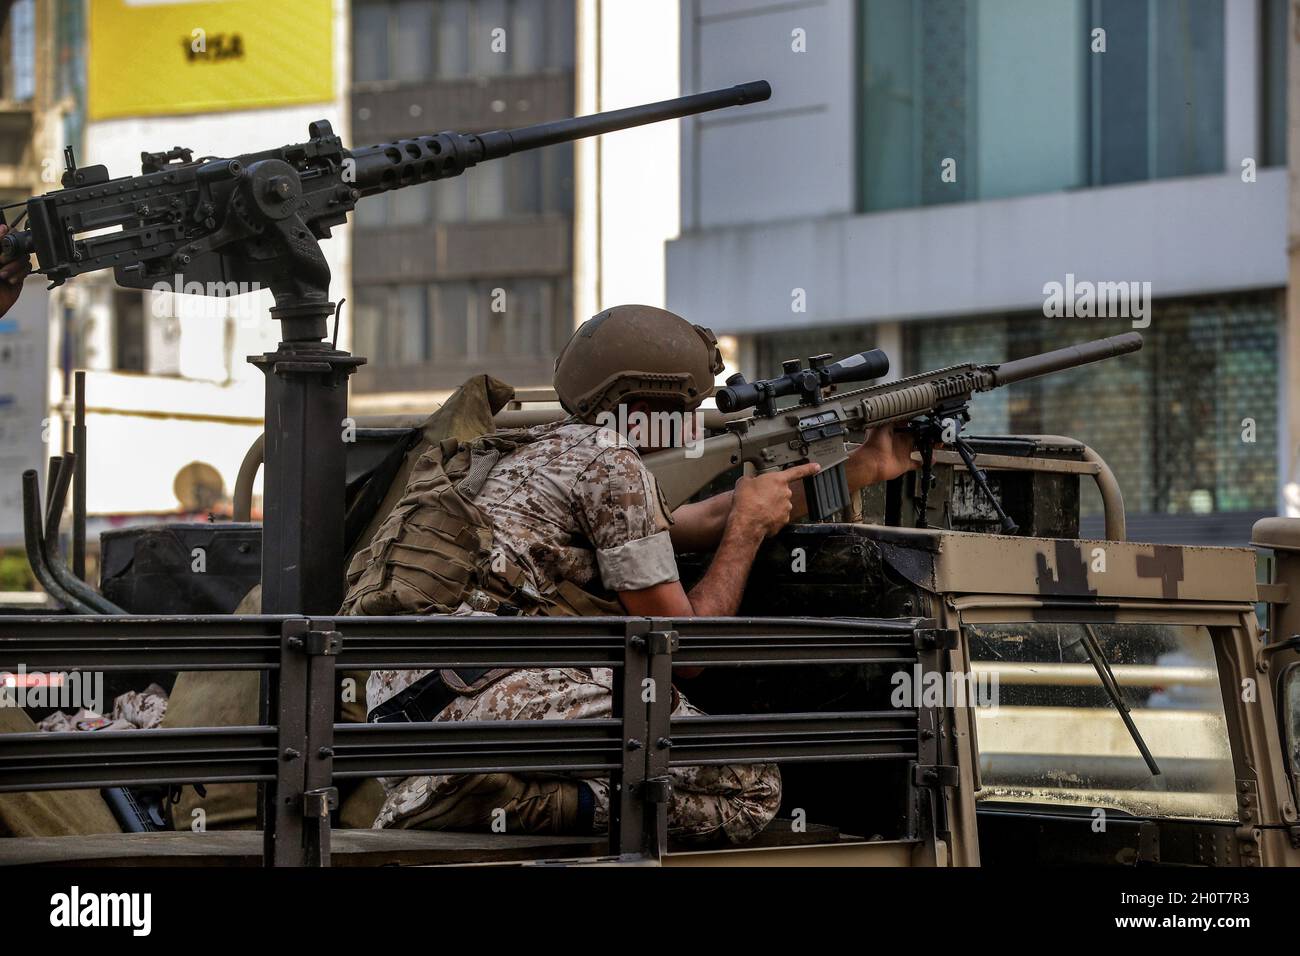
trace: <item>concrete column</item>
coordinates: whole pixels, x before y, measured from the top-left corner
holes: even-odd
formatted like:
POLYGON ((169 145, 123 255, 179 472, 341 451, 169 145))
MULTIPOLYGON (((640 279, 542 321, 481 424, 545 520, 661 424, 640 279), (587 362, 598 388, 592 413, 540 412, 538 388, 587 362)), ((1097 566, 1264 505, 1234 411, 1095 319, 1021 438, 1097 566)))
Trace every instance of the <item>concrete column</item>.
MULTIPOLYGON (((612 304, 639 303, 663 307, 665 300, 665 242, 678 233, 679 120, 626 130, 576 143, 577 187, 575 202, 575 302, 578 322, 612 304)), ((578 7, 579 58, 577 71, 578 113, 617 109, 678 97, 678 18, 675 4, 635 4, 620 0, 581 0, 578 7)))
MULTIPOLYGON (((574 189, 573 324, 577 324, 599 310, 602 297, 601 282, 601 209, 599 200, 601 189, 601 137, 578 139, 574 145, 575 180, 574 189)), ((578 0, 576 12, 577 37, 576 42, 575 86, 576 92, 575 115, 584 115, 602 110, 600 32, 602 0, 578 0)))
POLYGON ((877 381, 884 382, 896 381, 904 376, 904 366, 903 323, 896 321, 876 323, 873 327, 875 338, 875 347, 884 350, 890 359, 890 369, 887 375, 877 381))
POLYGON ((1280 331, 1279 368, 1280 388, 1279 417, 1279 482, 1284 513, 1292 517, 1300 517, 1300 383, 1300 303, 1300 34, 1300 10, 1292 2, 1288 17, 1288 68, 1287 73, 1288 147, 1288 279, 1283 327, 1280 331))

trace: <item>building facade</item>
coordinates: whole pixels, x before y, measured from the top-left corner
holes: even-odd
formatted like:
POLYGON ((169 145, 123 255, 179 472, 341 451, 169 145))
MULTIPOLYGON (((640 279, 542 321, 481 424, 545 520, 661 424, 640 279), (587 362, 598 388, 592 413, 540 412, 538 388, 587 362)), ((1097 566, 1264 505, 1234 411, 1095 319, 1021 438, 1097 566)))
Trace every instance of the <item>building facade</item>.
MULTIPOLYGON (((16 222, 26 198, 58 187, 62 165, 61 150, 67 134, 79 131, 82 101, 77 81, 84 38, 80 3, 69 0, 10 0, 0 4, 0 201, 7 224, 16 222)), ((51 441, 56 445, 65 439, 71 423, 61 421, 57 411, 66 406, 75 354, 75 324, 38 276, 29 279, 19 301, 0 321, 0 547, 22 541, 21 473, 40 466, 51 441)))
MULTIPOLYGON (((355 217, 353 350, 369 360, 353 381, 355 410, 428 405, 431 394, 454 388, 473 372, 488 372, 517 385, 536 385, 549 380, 549 359, 572 329, 575 163, 572 145, 518 154, 474 167, 455 179, 405 188, 360 202, 355 217)), ((352 5, 352 67, 349 114, 354 143, 379 143, 441 130, 476 132, 545 122, 572 116, 575 102, 576 8, 574 0, 356 0, 352 5)))
MULTIPOLYGON (((105 164, 113 177, 139 173, 141 151, 186 146, 197 155, 231 156, 306 139, 308 122, 327 118, 347 145, 363 145, 439 130, 477 131, 525 125, 676 96, 678 80, 676 3, 636 5, 617 0, 287 0, 267 5, 195 5, 182 0, 15 0, 0 4, 0 128, 0 199, 13 202, 58 186, 66 144, 83 164, 105 164)), ((661 124, 483 164, 454 179, 367 198, 322 247, 332 270, 331 298, 342 302, 339 344, 368 359, 351 384, 351 414, 426 413, 472 373, 488 372, 521 388, 550 384, 553 356, 578 319, 613 301, 664 302, 663 242, 677 231, 677 124, 661 124)), ((19 475, 70 444, 72 370, 87 373, 90 542, 105 528, 226 512, 242 459, 263 428, 263 376, 246 357, 274 349, 278 336, 266 290, 218 299, 184 288, 145 292, 118 288, 108 272, 81 276, 48 294, 36 276, 0 331, 0 359, 32 373, 19 401, 16 374, 4 375, 0 413, 0 548, 21 545, 19 475)))
MULTIPOLYGON (((60 187, 65 145, 72 147, 80 165, 104 164, 115 178, 140 173, 141 152, 188 146, 196 156, 230 156, 306 139, 310 121, 325 118, 347 138, 344 98, 349 54, 347 0, 290 0, 260 8, 163 2, 144 6, 122 0, 16 0, 3 6, 4 71, 0 78, 0 122, 30 130, 28 139, 2 138, 17 159, 0 167, 0 193, 8 202, 60 187)), ((101 530, 133 524, 230 513, 230 496, 243 457, 263 429, 263 375, 246 357, 274 349, 279 332, 268 316, 272 295, 265 289, 227 298, 197 295, 184 284, 146 293, 117 287, 110 272, 80 276, 47 294, 41 277, 32 277, 9 318, 46 334, 44 353, 22 351, 23 370, 43 378, 44 402, 20 404, 16 426, 0 430, 6 452, 14 434, 23 442, 12 455, 0 452, 0 547, 22 546, 18 475, 70 447, 72 372, 86 371, 89 542, 94 548, 101 530)), ((349 229, 344 227, 325 246, 336 299, 349 296, 349 229)), ((0 394, 16 380, 6 374, 0 394)))
MULTIPOLYGON (((971 432, 1067 434, 1092 444, 1113 465, 1125 490, 1133 538, 1244 544, 1253 518, 1277 511, 1289 470, 1281 376, 1287 275, 1286 2, 1274 0, 682 0, 682 86, 697 89, 765 76, 775 87, 771 101, 733 116, 700 117, 682 127, 682 233, 668 248, 669 307, 739 337, 742 368, 772 374, 784 358, 883 346, 900 375, 960 361, 993 362, 1137 328, 1147 345, 1135 356, 1016 387, 978 401, 971 432), (1132 299, 1087 307, 1083 289, 1122 282, 1132 299), (1077 308, 1057 309, 1055 287, 1078 291, 1077 308)), ((1095 515, 1100 502, 1086 491, 1085 510, 1095 515)))
MULTIPOLYGON (((555 354, 581 319, 617 302, 665 303, 663 242, 678 229, 677 125, 664 123, 519 154, 469 169, 461 177, 399 190, 361 203, 354 218, 352 348, 369 360, 353 380, 352 407, 357 414, 426 411, 472 374, 489 373, 520 388, 550 387, 555 354)), ((473 132, 530 125, 678 96, 678 14, 675 0, 635 5, 622 0, 352 0, 352 70, 348 109, 354 143, 375 143, 438 130, 473 132)))

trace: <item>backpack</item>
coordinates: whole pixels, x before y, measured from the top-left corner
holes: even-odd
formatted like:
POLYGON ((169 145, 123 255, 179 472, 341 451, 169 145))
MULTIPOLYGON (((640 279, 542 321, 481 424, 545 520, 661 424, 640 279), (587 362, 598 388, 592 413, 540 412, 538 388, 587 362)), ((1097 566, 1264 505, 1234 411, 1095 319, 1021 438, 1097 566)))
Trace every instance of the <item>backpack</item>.
POLYGON ((357 615, 450 614, 466 603, 475 611, 493 612, 507 602, 527 613, 536 613, 548 600, 529 585, 525 571, 503 550, 492 555, 493 529, 490 517, 472 502, 501 455, 507 454, 532 440, 525 430, 508 430, 465 442, 453 437, 430 446, 414 463, 402 496, 378 528, 369 544, 357 551, 348 565, 345 600, 339 613, 357 615))

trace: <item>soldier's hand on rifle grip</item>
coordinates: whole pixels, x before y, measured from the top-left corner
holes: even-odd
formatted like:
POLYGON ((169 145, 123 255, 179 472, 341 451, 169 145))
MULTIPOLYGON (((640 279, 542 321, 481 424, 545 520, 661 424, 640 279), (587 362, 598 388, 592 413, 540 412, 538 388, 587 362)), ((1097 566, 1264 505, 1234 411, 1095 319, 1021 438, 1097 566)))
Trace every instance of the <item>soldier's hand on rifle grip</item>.
POLYGON ((919 467, 919 463, 910 457, 915 450, 913 436, 907 430, 888 424, 870 430, 864 442, 851 455, 849 461, 850 488, 855 488, 890 480, 919 467))
POLYGON ((764 538, 775 535, 791 521, 794 503, 794 484, 821 471, 817 463, 807 463, 782 470, 767 472, 751 478, 740 478, 736 484, 729 521, 741 522, 746 529, 764 538))
MULTIPOLYGON (((0 269, 0 316, 2 316, 13 306, 21 292, 27 275, 31 272, 31 262, 30 257, 25 257, 4 264, 0 269)), ((8 226, 0 224, 0 239, 9 231, 8 226)))

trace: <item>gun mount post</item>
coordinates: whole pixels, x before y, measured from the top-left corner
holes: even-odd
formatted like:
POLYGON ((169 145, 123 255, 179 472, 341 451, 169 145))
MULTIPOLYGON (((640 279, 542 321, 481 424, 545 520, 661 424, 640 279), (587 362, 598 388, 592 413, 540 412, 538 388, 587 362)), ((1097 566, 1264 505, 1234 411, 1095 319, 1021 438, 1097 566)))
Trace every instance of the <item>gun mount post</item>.
POLYGON ((331 614, 342 604, 342 568, 344 553, 345 420, 347 416, 348 378, 365 360, 320 342, 283 341, 276 352, 249 358, 266 376, 262 599, 262 613, 331 614))
POLYGON ((85 389, 86 375, 85 370, 77 370, 74 374, 74 405, 73 450, 75 456, 76 468, 73 478, 73 503, 72 552, 73 572, 79 580, 86 581, 86 532, 87 454, 86 397, 85 389))

